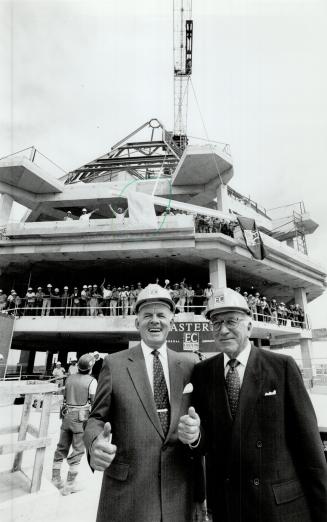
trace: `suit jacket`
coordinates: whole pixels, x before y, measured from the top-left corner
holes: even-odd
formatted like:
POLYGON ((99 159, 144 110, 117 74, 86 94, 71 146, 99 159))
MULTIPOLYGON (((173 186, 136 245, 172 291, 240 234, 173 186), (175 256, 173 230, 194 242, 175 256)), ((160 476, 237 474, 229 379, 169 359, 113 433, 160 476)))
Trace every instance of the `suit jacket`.
POLYGON ((314 411, 309 397, 304 386, 300 371, 292 358, 265 350, 252 347, 243 379, 238 409, 234 421, 231 417, 225 385, 223 353, 196 365, 192 380, 194 386, 193 399, 194 405, 200 416, 203 429, 200 447, 206 452, 208 500, 214 514, 214 521, 227 522, 327 522, 327 470, 314 411))
POLYGON ((157 413, 146 369, 141 344, 134 348, 105 357, 101 372, 94 404, 86 426, 84 439, 87 449, 102 430, 105 422, 110 421, 112 428, 112 441, 117 447, 117 453, 111 465, 105 470, 103 480, 98 510, 97 522, 188 522, 192 519, 195 458, 185 446, 179 442, 177 435, 177 426, 180 416, 186 413, 190 404, 191 394, 183 394, 184 387, 189 383, 195 362, 168 349, 168 360, 170 380, 170 395, 171 419, 169 431, 165 439, 157 413))

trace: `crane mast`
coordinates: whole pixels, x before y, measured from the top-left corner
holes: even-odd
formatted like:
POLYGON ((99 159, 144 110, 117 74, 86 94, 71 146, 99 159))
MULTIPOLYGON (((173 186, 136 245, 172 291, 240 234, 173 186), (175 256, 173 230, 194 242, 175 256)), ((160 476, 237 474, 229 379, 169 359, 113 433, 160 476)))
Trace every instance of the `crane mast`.
POLYGON ((173 0, 173 43, 174 65, 174 141, 178 144, 181 149, 184 149, 187 143, 187 117, 188 95, 189 83, 192 71, 192 55, 193 33, 192 8, 192 0, 173 0))

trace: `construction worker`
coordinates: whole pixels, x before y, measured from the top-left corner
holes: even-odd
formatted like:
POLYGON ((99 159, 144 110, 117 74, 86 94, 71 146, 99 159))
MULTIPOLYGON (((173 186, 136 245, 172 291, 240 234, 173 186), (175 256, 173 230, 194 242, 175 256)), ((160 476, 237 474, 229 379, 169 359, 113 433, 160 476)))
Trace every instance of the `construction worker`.
POLYGON ((84 354, 79 358, 78 365, 78 373, 71 375, 67 378, 64 394, 64 402, 62 410, 63 417, 59 441, 54 456, 52 474, 52 483, 60 490, 62 495, 68 495, 77 491, 78 489, 75 482, 78 472, 78 467, 83 456, 85 449, 83 441, 83 425, 88 418, 89 414, 96 390, 97 382, 91 375, 94 362, 93 354, 84 354), (61 477, 61 467, 64 459, 67 459, 69 469, 65 485, 61 477), (68 455, 69 451, 72 446, 72 452, 68 455))

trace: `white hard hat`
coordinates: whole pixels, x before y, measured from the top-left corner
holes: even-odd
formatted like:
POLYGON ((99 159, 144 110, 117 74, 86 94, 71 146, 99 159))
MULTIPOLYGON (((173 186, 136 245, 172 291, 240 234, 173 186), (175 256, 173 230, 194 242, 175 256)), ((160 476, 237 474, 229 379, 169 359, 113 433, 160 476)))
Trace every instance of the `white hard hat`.
POLYGON ((135 306, 135 312, 137 313, 142 305, 146 303, 160 303, 164 302, 164 303, 168 304, 172 312, 176 311, 175 310, 175 304, 172 299, 169 291, 157 284, 150 284, 141 290, 138 296, 135 306))
POLYGON ((47 287, 52 287, 52 285, 50 284, 48 284, 47 287))
POLYGON ((87 210, 88 209, 84 208, 83 207, 82 212, 86 212, 87 210))
POLYGON ((68 290, 68 286, 64 286, 64 290, 68 290))
POLYGON ((214 291, 212 296, 209 299, 207 309, 206 308, 205 316, 209 319, 214 315, 231 311, 241 311, 251 316, 251 313, 247 303, 244 297, 239 293, 229 288, 221 288, 214 291))
POLYGON ((83 285, 83 288, 88 288, 88 286, 87 285, 83 285))
POLYGON ((29 286, 28 291, 32 291, 33 290, 31 286, 30 288, 29 286))

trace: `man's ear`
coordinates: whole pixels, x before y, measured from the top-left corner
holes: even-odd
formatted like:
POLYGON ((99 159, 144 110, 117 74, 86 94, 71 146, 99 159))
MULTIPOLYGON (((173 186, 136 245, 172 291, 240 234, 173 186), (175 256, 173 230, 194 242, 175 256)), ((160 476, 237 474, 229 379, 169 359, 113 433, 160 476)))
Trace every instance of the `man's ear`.
POLYGON ((139 329, 139 321, 137 316, 136 315, 135 322, 135 326, 137 329, 138 331, 139 329))

